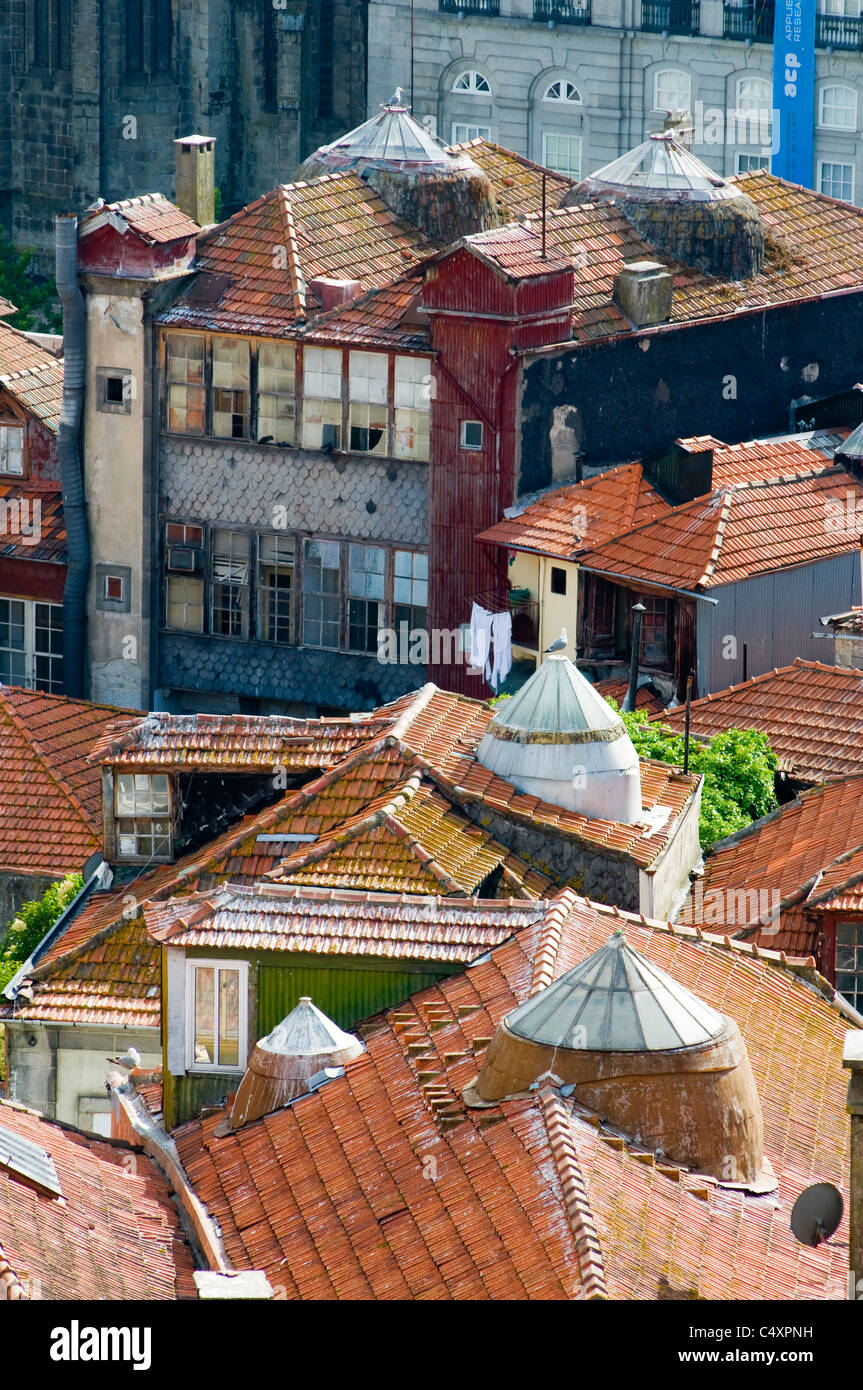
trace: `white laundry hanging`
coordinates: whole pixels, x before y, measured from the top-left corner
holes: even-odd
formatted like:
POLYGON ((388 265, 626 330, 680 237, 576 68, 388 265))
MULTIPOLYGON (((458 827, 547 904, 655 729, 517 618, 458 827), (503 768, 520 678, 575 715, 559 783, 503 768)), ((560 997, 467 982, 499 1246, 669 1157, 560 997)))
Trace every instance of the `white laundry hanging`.
POLYGON ((491 631, 493 646, 493 662, 490 669, 486 665, 486 678, 491 686, 496 692, 506 678, 512 666, 512 619, 510 611, 494 614, 492 618, 491 631))
POLYGON ((483 670, 488 664, 490 649, 492 629, 492 614, 475 601, 472 606, 470 625, 470 666, 475 670, 483 670))

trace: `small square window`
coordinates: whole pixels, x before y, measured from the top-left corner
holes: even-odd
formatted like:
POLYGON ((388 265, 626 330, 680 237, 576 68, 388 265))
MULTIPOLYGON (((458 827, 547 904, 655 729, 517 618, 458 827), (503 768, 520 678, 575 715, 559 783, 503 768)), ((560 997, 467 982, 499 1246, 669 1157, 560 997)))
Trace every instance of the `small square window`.
POLYGON ((112 414, 131 414, 133 384, 131 371, 125 368, 97 366, 94 374, 96 407, 100 412, 112 414))
POLYGON ((122 601, 124 598, 124 581, 121 575, 104 575, 104 586, 103 597, 108 600, 122 601))
POLYGON ((483 422, 468 420, 464 420, 461 424, 461 447, 468 449, 481 449, 483 445, 483 422))
POLYGON ((108 376, 104 378, 105 384, 105 400, 110 403, 121 404, 123 401, 123 378, 118 376, 108 376))
POLYGON ((561 568, 553 567, 551 569, 550 587, 551 593, 559 595, 565 595, 567 591, 567 578, 566 571, 561 568))

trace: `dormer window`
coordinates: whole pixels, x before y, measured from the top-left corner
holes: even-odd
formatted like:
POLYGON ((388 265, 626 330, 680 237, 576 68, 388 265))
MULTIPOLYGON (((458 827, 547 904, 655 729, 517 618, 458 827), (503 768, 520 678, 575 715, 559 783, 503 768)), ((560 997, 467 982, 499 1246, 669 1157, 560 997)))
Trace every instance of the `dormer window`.
POLYGON ((20 425, 2 424, 0 428, 0 473, 9 474, 19 476, 23 474, 23 451, 24 431, 20 425))
POLYGON ((172 855, 170 778, 164 774, 118 773, 115 784, 115 814, 118 859, 170 861, 172 855))

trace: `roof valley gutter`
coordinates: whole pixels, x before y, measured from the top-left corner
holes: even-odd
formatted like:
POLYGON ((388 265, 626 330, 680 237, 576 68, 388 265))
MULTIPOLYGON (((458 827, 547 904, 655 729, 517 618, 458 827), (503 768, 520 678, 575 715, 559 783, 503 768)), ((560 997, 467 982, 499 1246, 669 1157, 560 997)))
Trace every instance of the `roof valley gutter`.
POLYGON ((83 473, 80 451, 80 435, 85 383, 85 346, 86 318, 84 300, 77 279, 77 217, 63 214, 55 219, 56 284, 63 311, 64 368, 61 414, 58 429, 58 453, 61 477, 68 560, 63 602, 63 656, 64 694, 83 699, 86 695, 86 651, 87 637, 86 600, 90 568, 90 550, 83 473))
POLYGON ((580 563, 577 558, 572 562, 577 564, 584 572, 599 575, 613 581, 650 591, 655 589, 702 601, 718 607, 719 600, 706 595, 634 576, 626 576, 594 568, 580 563))
POLYGON ((79 913, 97 887, 109 887, 113 876, 105 861, 101 861, 97 867, 76 895, 2 991, 2 996, 13 1001, 17 997, 19 985, 35 967, 39 960, 63 933, 70 923, 79 913))

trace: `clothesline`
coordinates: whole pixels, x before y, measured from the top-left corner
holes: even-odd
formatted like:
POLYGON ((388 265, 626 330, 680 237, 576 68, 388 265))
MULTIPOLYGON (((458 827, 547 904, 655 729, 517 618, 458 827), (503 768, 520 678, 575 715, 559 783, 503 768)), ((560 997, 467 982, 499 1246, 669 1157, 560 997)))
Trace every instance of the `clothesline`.
POLYGON ((512 619, 509 610, 492 613, 475 600, 472 605, 470 625, 470 665, 475 670, 482 670, 489 685, 496 691, 508 675, 512 665, 512 619))

